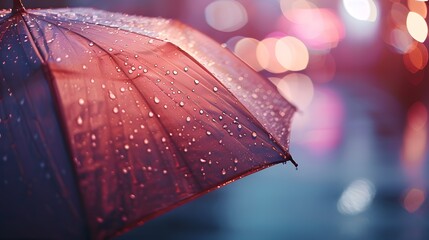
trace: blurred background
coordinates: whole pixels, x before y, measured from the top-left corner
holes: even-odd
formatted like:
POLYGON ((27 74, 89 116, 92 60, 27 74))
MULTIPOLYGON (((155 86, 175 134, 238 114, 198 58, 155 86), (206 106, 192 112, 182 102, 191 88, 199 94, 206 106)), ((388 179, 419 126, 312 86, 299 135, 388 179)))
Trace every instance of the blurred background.
MULTIPOLYGON (((292 165, 277 165, 233 183, 159 217, 116 239, 188 239, 258 240, 263 239, 429 239, 429 201, 428 108, 429 104, 428 29, 428 2, 419 0, 183 0, 130 0, 112 1, 98 0, 24 1, 27 8, 50 7, 89 7, 130 14, 177 19, 205 33, 224 45, 249 65, 276 85, 280 93, 298 106, 299 111, 294 118, 291 140, 291 152, 299 164, 298 172, 292 165)), ((11 1, 0 1, 0 8, 11 8, 11 1)))

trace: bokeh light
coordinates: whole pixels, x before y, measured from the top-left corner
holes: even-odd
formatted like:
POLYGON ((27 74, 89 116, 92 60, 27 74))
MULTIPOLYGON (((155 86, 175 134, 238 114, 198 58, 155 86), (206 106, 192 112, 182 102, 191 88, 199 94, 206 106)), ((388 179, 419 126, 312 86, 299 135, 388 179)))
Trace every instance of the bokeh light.
POLYGON ((428 129, 427 125, 428 117, 428 111, 425 105, 420 102, 415 102, 410 108, 407 115, 407 122, 404 135, 402 155, 402 160, 406 171, 410 176, 414 178, 418 178, 421 171, 421 167, 426 154, 427 136, 428 129))
POLYGON ((415 40, 419 42, 423 42, 426 40, 428 33, 428 26, 425 20, 422 16, 417 13, 413 12, 409 12, 407 16, 406 25, 409 33, 415 40))
POLYGON ((256 48, 257 49, 259 42, 257 39, 245 37, 241 39, 235 44, 234 49, 234 53, 239 57, 247 64, 251 67, 256 71, 260 71, 264 69, 258 61, 257 54, 256 48))
POLYGON ((405 66, 410 72, 415 73, 426 68, 429 58, 428 51, 425 45, 421 43, 416 43, 413 48, 403 55, 404 64, 405 66))
POLYGON ((374 1, 372 0, 343 0, 343 4, 347 12, 354 18, 358 20, 374 22, 377 18, 377 8, 374 1))
POLYGON ((292 71, 299 71, 304 69, 307 67, 309 60, 309 53, 307 48, 304 43, 295 37, 288 36, 278 40, 275 47, 275 54, 278 61, 285 69, 292 71))
POLYGON ((426 1, 418 0, 408 0, 408 7, 410 11, 417 13, 423 17, 424 18, 428 17, 427 16, 427 10, 426 1))
POLYGON ((425 193, 423 190, 416 188, 411 188, 407 193, 404 199, 403 204, 404 208, 410 213, 414 213, 415 212, 422 206, 425 201, 425 193))
POLYGON ((205 12, 205 17, 208 24, 213 28, 219 31, 226 32, 232 32, 237 30, 241 28, 248 23, 248 16, 246 10, 242 4, 234 0, 218 0, 211 3, 206 7, 205 12))
MULTIPOLYGON (((313 160, 319 161, 323 155, 329 154, 336 149, 341 142, 343 131, 345 110, 343 103, 343 99, 339 96, 337 92, 327 88, 313 88, 313 95, 310 105, 305 108, 299 108, 298 112, 294 117, 292 132, 294 143, 303 147, 307 151, 317 157, 313 160)), ((301 89, 295 91, 295 96, 299 96, 301 89)), ((308 92, 303 92, 307 95, 311 95, 308 92)))
POLYGON ((273 37, 268 37, 270 38, 266 38, 259 42, 259 43, 256 50, 258 62, 264 69, 272 73, 282 73, 286 71, 287 71, 287 69, 281 65, 277 59, 276 52, 276 47, 278 39, 273 37))
POLYGON ((291 35, 295 36, 304 42, 306 46, 314 50, 328 50, 337 46, 340 40, 344 38, 344 27, 341 20, 339 18, 332 10, 323 8, 318 8, 313 4, 307 4, 307 2, 298 1, 305 4, 288 5, 288 7, 283 10, 284 18, 280 18, 280 27, 288 31, 291 35))
POLYGON ((279 92, 283 96, 297 106, 301 110, 305 110, 310 104, 313 99, 314 95, 314 88, 313 84, 311 80, 307 75, 299 73, 291 73, 280 79, 278 78, 269 78, 276 85, 279 92))
POLYGON ((359 179, 354 181, 345 189, 337 203, 337 208, 339 212, 345 215, 355 215, 360 213, 364 211, 369 207, 373 200, 375 195, 376 191, 375 187, 373 183, 367 179, 359 179))

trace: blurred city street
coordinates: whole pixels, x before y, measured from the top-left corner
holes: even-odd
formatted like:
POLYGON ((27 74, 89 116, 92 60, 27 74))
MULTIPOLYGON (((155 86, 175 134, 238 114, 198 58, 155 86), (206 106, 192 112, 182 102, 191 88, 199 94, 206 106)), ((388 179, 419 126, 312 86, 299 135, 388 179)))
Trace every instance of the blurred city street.
MULTIPOLYGON (((263 0, 157 0, 85 1, 81 0, 41 1, 23 1, 27 8, 64 7, 88 7, 136 15, 177 19, 208 35, 233 52, 245 62, 276 85, 280 93, 298 107, 291 129, 290 152, 299 165, 297 171, 292 164, 277 165, 241 179, 158 217, 114 239, 120 240, 133 239, 181 240, 204 239, 212 240, 307 239, 401 239, 412 240, 429 239, 429 165, 428 142, 429 77, 428 2, 412 0, 263 0)), ((9 1, 1 1, 0 8, 10 8, 9 1)))

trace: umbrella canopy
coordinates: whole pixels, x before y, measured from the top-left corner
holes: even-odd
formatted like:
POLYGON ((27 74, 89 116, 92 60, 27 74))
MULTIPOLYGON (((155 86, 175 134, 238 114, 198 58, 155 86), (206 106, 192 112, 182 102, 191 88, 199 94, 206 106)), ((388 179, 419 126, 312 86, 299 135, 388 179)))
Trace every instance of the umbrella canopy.
POLYGON ((20 1, 15 0, 13 9, 0 11, 0 180, 0 219, 1 237, 76 238, 106 238, 137 225, 209 191, 220 187, 246 175, 280 162, 293 161, 288 151, 290 119, 296 109, 281 96, 269 81, 262 78, 217 43, 191 28, 173 20, 146 18, 86 9, 25 10, 20 1))

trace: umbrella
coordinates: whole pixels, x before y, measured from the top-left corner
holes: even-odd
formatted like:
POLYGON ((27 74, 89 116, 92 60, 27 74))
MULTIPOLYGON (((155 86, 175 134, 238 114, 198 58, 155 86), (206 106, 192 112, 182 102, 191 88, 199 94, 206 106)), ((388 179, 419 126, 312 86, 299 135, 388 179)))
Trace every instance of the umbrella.
POLYGON ((288 151, 290 119, 296 109, 278 93, 275 87, 212 40, 191 28, 173 20, 139 17, 88 9, 26 10, 19 0, 15 0, 13 9, 0 11, 0 175, 1 182, 0 195, 0 237, 77 239, 89 237, 99 239, 113 236, 210 191, 242 177, 277 163, 289 161, 295 164, 288 151))

